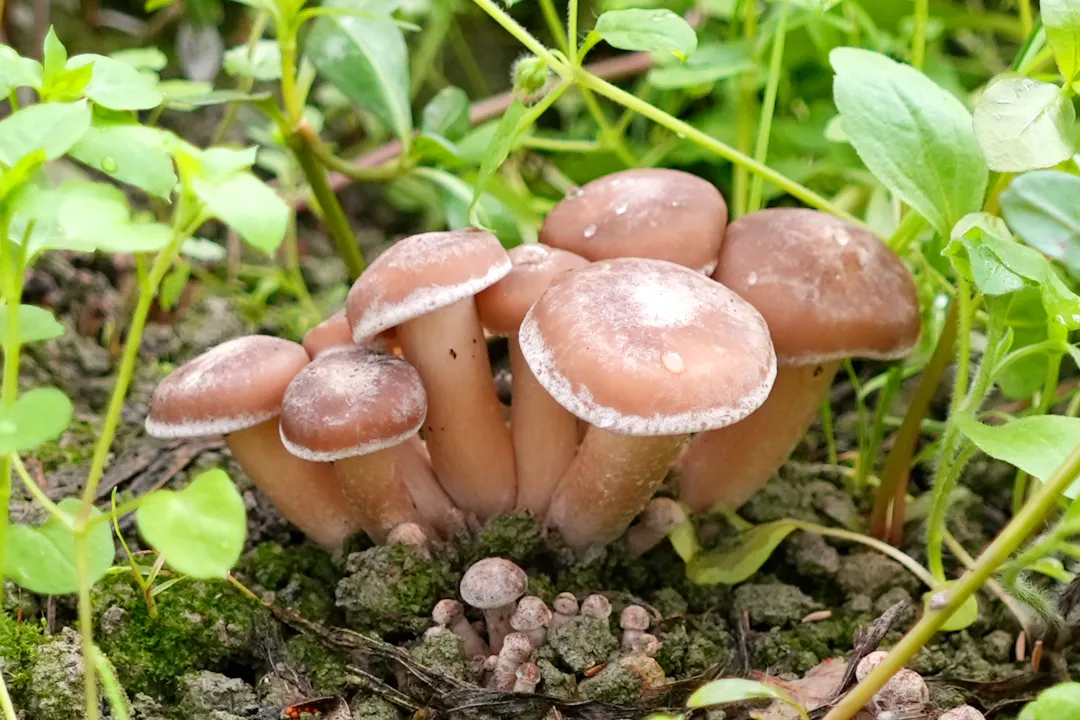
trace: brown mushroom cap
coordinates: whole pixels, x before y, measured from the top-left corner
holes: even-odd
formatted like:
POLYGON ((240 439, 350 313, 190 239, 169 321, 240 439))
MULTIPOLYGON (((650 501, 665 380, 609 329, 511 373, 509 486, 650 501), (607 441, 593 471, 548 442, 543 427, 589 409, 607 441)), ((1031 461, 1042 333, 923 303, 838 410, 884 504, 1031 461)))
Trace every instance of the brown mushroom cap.
POLYGON ((512 562, 502 558, 485 558, 472 565, 463 576, 459 588, 462 599, 471 606, 483 610, 503 607, 512 603, 524 594, 527 588, 528 580, 525 571, 512 562))
POLYGON ((712 272, 723 241, 728 218, 728 210, 724 198, 714 186, 695 175, 671 169, 633 169, 614 173, 590 182, 558 203, 546 218, 539 235, 542 243, 576 253, 592 261, 624 257, 636 257, 666 260, 695 270, 712 272))
POLYGON ((496 335, 507 336, 516 334, 528 310, 540 297, 556 277, 562 274, 588 265, 589 261, 571 252, 536 243, 517 246, 508 252, 512 265, 510 272, 502 279, 476 296, 477 311, 484 327, 496 335))
POLYGON ((165 438, 196 437, 231 433, 251 427, 275 417, 279 412, 283 396, 289 383, 309 362, 308 354, 300 344, 270 336, 255 335, 232 339, 207 351, 180 367, 161 382, 154 391, 145 425, 150 436, 165 438))
POLYGON ((517 632, 526 632, 546 627, 550 624, 553 614, 541 598, 534 596, 526 596, 519 601, 511 620, 511 627, 517 632))
POLYGON ((778 207, 748 214, 730 225, 714 278, 750 302, 767 320, 780 364, 814 364, 851 357, 874 359, 894 359, 908 354, 919 340, 920 316, 915 284, 911 274, 899 257, 872 233, 820 211, 778 207))
POLYGON ((352 333, 345 315, 344 311, 339 311, 317 325, 306 333, 302 341, 303 346, 313 360, 321 352, 333 347, 353 345, 352 333))
POLYGON ((620 627, 625 630, 644 631, 648 629, 651 622, 651 618, 647 610, 643 607, 639 605, 629 605, 620 613, 620 627))
POLYGON ((766 399, 775 376, 775 358, 765 321, 751 305, 720 284, 696 272, 668 262, 635 258, 601 261, 566 275, 552 285, 528 313, 518 336, 522 352, 540 384, 564 407, 595 427, 631 435, 678 435, 725 426, 746 417, 766 399))
POLYGON ((553 602, 553 607, 556 613, 568 616, 572 616, 577 614, 580 606, 578 599, 571 593, 565 592, 559 594, 553 602))
POLYGON ((331 353, 324 353, 302 370, 289 385, 282 403, 281 432, 283 442, 290 452, 304 459, 327 462, 367 454, 399 444, 417 433, 425 417, 427 405, 426 396, 418 374, 412 366, 392 355, 365 348, 341 349, 331 353))
POLYGON ((354 340, 360 342, 382 331, 474 295, 498 281, 510 271, 511 264, 506 252, 497 238, 488 232, 471 229, 415 235, 400 241, 377 258, 354 284, 348 295, 346 313, 351 326, 354 340))

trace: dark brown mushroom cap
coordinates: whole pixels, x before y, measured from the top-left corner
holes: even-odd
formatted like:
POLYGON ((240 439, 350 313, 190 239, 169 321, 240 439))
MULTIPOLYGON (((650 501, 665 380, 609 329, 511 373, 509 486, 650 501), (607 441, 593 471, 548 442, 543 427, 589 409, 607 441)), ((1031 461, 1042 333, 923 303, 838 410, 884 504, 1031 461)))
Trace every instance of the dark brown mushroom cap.
POLYGON ((686 172, 667 169, 632 169, 604 176, 585 185, 558 203, 545 220, 538 239, 545 244, 573 252, 592 261, 626 257, 650 258, 669 261, 695 270, 710 272, 715 265, 723 241, 728 218, 727 204, 719 191, 707 181, 686 172))
POLYGON ((765 400, 775 379, 775 358, 764 319, 751 305, 709 277, 669 262, 641 259, 603 260, 564 276, 552 285, 528 313, 518 336, 522 352, 538 381, 554 399, 578 417, 599 428, 632 435, 677 435, 721 427, 745 418, 765 400))
POLYGON ((426 416, 427 400, 419 375, 411 365, 395 356, 365 348, 341 349, 321 355, 300 372, 289 385, 282 402, 281 419, 281 436, 286 447, 293 455, 312 461, 326 462, 367 454, 399 444, 417 432, 426 416))
POLYGON ((207 351, 177 369, 159 384, 153 394, 145 427, 150 436, 165 438, 197 437, 231 433, 254 426, 278 415, 283 397, 290 382, 309 362, 308 354, 300 344, 272 336, 253 335, 232 339, 207 351))
POLYGON ((750 302, 765 317, 781 364, 810 364, 846 358, 893 359, 909 354, 920 335, 920 312, 915 284, 911 273, 897 255, 872 233, 818 210, 779 208, 750 213, 730 225, 714 278, 750 302))
POLYGON ((498 239, 490 233, 472 229, 415 235, 400 241, 377 258, 353 285, 347 299, 346 311, 354 339, 359 342, 389 328, 475 295, 504 277, 511 269, 510 259, 498 239))
POLYGON ((502 558, 485 558, 471 565, 463 576, 459 588, 462 599, 471 606, 483 610, 503 607, 512 603, 524 594, 527 588, 528 580, 526 572, 512 562, 502 558))
POLYGON ((512 265, 510 272, 495 284, 478 294, 475 299, 478 313, 483 326, 496 335, 507 336, 516 334, 529 308, 538 300, 554 279, 566 272, 572 271, 588 265, 589 261, 574 253, 540 244, 534 243, 516 246, 508 252, 512 265))

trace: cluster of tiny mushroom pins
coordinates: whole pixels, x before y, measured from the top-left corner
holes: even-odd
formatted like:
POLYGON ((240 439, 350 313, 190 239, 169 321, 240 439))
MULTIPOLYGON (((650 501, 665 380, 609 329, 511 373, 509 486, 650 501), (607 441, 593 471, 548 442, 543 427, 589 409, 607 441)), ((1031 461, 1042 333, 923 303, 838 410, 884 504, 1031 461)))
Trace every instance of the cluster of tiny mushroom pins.
POLYGON ((332 548, 361 530, 378 543, 419 533, 421 543, 443 540, 501 513, 526 509, 545 519, 579 554, 623 538, 632 554, 647 551, 690 511, 739 506, 783 464, 813 420, 843 359, 896 360, 913 350, 921 330, 914 278, 900 259, 872 232, 809 209, 779 208, 750 213, 730 224, 722 195, 704 179, 675 170, 647 169, 614 173, 574 190, 548 214, 537 242, 505 250, 495 235, 475 229, 420 234, 404 239, 380 255, 352 287, 343 310, 312 330, 301 344, 261 334, 229 340, 178 368, 155 390, 146 424, 149 434, 169 438, 223 435, 239 465, 288 519, 317 542, 332 548), (507 337, 511 370, 509 408, 495 390, 486 337, 507 337), (677 498, 653 498, 671 472, 677 498))

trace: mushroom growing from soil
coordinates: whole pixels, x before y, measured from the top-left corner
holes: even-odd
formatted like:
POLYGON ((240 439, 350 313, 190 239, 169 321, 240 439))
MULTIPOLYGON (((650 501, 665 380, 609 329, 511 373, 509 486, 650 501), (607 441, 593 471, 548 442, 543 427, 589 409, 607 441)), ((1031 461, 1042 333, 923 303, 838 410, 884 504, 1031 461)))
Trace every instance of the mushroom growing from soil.
POLYGON ((536 380, 522 356, 517 335, 526 314, 555 278, 588 265, 588 261, 572 253, 538 244, 517 246, 508 252, 513 266, 508 275, 476 296, 476 306, 483 326, 496 335, 507 337, 511 369, 511 427, 516 465, 517 491, 516 507, 530 510, 542 518, 546 513, 556 484, 572 461, 577 449, 577 418, 556 402, 536 380))
POLYGON ((357 343, 395 326, 405 356, 417 369, 428 395, 428 413, 423 432, 435 472, 451 498, 465 512, 474 512, 482 521, 513 507, 516 495, 513 448, 503 409, 495 392, 487 347, 473 297, 505 276, 512 265, 497 237, 477 229, 419 234, 398 242, 374 261, 353 286, 347 298, 347 316, 357 343))
POLYGON ((551 611, 541 598, 534 596, 526 596, 519 601, 510 621, 513 630, 524 634, 529 638, 535 648, 541 647, 546 639, 547 629, 551 622, 553 615, 551 611))
POLYGON ((591 425, 573 462, 557 486, 547 519, 578 552, 617 539, 648 503, 692 433, 728 425, 745 417, 765 400, 775 375, 775 357, 764 320, 751 305, 708 277, 669 262, 634 258, 600 261, 558 279, 528 312, 518 337, 523 354, 538 381, 560 404, 591 425))
POLYGON ((343 484, 345 493, 362 519, 363 529, 375 542, 383 542, 391 528, 406 522, 431 525, 447 536, 454 531, 456 510, 441 488, 422 454, 412 442, 425 418, 427 399, 419 376, 412 366, 393 355, 355 346, 322 353, 294 377, 284 396, 281 415, 281 437, 287 449, 298 457, 315 462, 332 462, 343 484))
POLYGON ((242 469, 285 517, 310 537, 326 547, 336 547, 360 529, 360 518, 353 511, 344 494, 342 484, 330 464, 302 460, 287 451, 280 440, 278 415, 287 386, 310 361, 302 345, 275 337, 256 335, 232 339, 194 358, 169 375, 154 390, 145 427, 150 436, 162 438, 186 438, 222 435, 242 469))
POLYGON ((697 436, 680 462, 679 499, 701 512, 719 506, 736 508, 748 499, 783 464, 813 421, 843 358, 891 360, 905 356, 916 346, 920 332, 920 314, 914 279, 900 258, 872 233, 817 210, 783 208, 763 210, 744 216, 729 227, 714 278, 737 293, 761 312, 769 326, 779 364, 775 385, 765 404, 742 422, 697 436))
POLYGON ((628 529, 623 539, 628 553, 631 557, 639 557, 664 541, 668 534, 686 519, 687 514, 678 502, 670 498, 658 497, 651 500, 646 506, 635 524, 628 529))
POLYGON ((432 612, 432 619, 437 625, 447 628, 462 639, 467 654, 470 658, 478 656, 487 657, 490 651, 487 645, 465 617, 464 608, 459 601, 451 599, 445 599, 438 602, 432 612))
POLYGON ((495 653, 502 648, 504 638, 512 632, 511 621, 517 600, 526 592, 528 581, 525 571, 512 562, 502 558, 487 558, 474 563, 463 575, 459 588, 462 599, 471 606, 483 611, 487 627, 489 647, 495 653))
POLYGON ((553 610, 553 616, 549 625, 549 630, 553 630, 563 625, 578 614, 579 608, 579 603, 576 597, 572 593, 564 592, 558 595, 553 602, 552 606, 553 610))
POLYGON ((620 627, 623 631, 621 641, 622 650, 630 653, 648 629, 651 622, 651 618, 647 610, 639 605, 629 605, 620 613, 620 627))
POLYGON ((547 216, 540 232, 540 242, 575 253, 591 261, 633 257, 669 261, 707 274, 713 271, 724 238, 728 217, 728 209, 724 198, 715 187, 700 177, 679 170, 652 168, 624 170, 596 179, 568 195, 547 216))

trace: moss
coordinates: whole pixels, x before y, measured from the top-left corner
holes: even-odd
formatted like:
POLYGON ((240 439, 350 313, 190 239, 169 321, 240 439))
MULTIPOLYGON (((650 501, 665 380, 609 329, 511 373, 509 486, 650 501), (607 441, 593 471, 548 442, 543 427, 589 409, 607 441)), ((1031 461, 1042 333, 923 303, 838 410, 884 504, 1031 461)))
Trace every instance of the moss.
POLYGON ((585 699, 626 706, 632 706, 638 704, 641 698, 641 680, 626 668, 618 663, 609 663, 597 675, 582 682, 579 687, 581 694, 585 699))
POLYGON ((32 453, 33 457, 42 463, 44 473, 50 473, 86 462, 92 457, 97 441, 97 430, 93 425, 85 421, 73 420, 60 438, 40 445, 32 453))
POLYGON ((228 663, 248 661, 257 616, 266 612, 225 582, 184 581, 157 597, 157 618, 151 618, 140 594, 128 575, 106 576, 95 588, 93 603, 95 618, 99 625, 108 625, 108 632, 99 632, 99 644, 116 665, 127 689, 152 695, 171 696, 181 676, 194 670, 221 669, 228 663))
POLYGON ((84 699, 83 660, 79 635, 71 628, 63 628, 61 633, 37 648, 37 653, 29 667, 31 677, 26 689, 24 704, 29 717, 35 720, 69 720, 83 717, 85 713, 84 699))
POLYGON ((23 704, 23 698, 32 678, 31 667, 37 653, 46 640, 41 625, 31 621, 20 622, 7 613, 0 613, 0 671, 17 706, 23 704))
POLYGON ((304 618, 323 625, 333 624, 336 609, 334 603, 333 586, 322 583, 306 575, 298 574, 293 574, 287 585, 276 594, 276 601, 279 605, 297 610, 304 618))
POLYGON ((179 700, 177 704, 177 710, 181 717, 188 718, 204 717, 209 713, 217 711, 238 715, 246 715, 256 709, 258 705, 255 692, 248 684, 239 679, 227 677, 217 673, 205 671, 187 674, 180 679, 179 700))
POLYGON ((340 694, 347 684, 346 673, 347 658, 342 654, 327 648, 305 635, 295 635, 286 642, 287 649, 294 666, 302 670, 310 681, 315 692, 320 695, 333 695, 340 694))
POLYGON ((346 611, 350 625, 385 636, 406 633, 417 634, 430 624, 429 613, 440 598, 454 596, 460 577, 449 558, 440 557, 434 561, 425 560, 412 549, 402 544, 380 546, 350 555, 347 564, 348 575, 337 585, 337 604, 346 611))
POLYGON ((426 635, 416 647, 411 650, 412 659, 418 664, 442 674, 462 681, 473 682, 471 664, 462 639, 452 632, 445 631, 426 635))
POLYGON ((353 720, 401 720, 401 713, 395 705, 378 696, 358 694, 350 704, 353 720))
POLYGON ((539 659, 537 663, 541 673, 542 689, 544 694, 554 698, 569 702, 578 700, 580 696, 575 676, 561 671, 551 662, 545 659, 539 659))
POLYGON ((658 631, 658 637, 663 644, 656 659, 668 676, 685 679, 702 675, 711 668, 725 666, 733 659, 732 641, 723 624, 705 620, 697 627, 689 628, 686 622, 675 622, 658 631))
POLYGON ((756 627, 776 627, 798 622, 810 612, 823 606, 805 594, 797 587, 781 583, 748 583, 738 587, 735 591, 735 610, 739 613, 748 613, 750 625, 756 627))
POLYGON ((294 574, 301 574, 333 587, 341 577, 335 569, 331 556, 322 549, 308 545, 296 545, 285 548, 275 542, 265 542, 260 544, 243 558, 237 573, 245 577, 250 577, 255 583, 268 590, 277 590, 286 586, 294 574))
POLYGON ((549 632, 547 636, 547 642, 558 654, 559 658, 566 667, 575 672, 583 672, 589 668, 607 661, 609 657, 618 647, 618 643, 610 628, 608 621, 584 616, 576 616, 561 626, 549 632))
POLYGON ((466 556, 470 563, 486 557, 503 557, 521 565, 529 564, 535 557, 551 552, 551 546, 545 537, 542 521, 530 512, 518 512, 498 516, 491 519, 483 526, 468 546, 466 556))
POLYGON ((789 629, 774 628, 767 632, 753 636, 751 643, 754 667, 768 667, 773 673, 804 673, 822 661, 843 653, 851 645, 856 623, 855 618, 841 615, 819 622, 798 624, 789 629))

